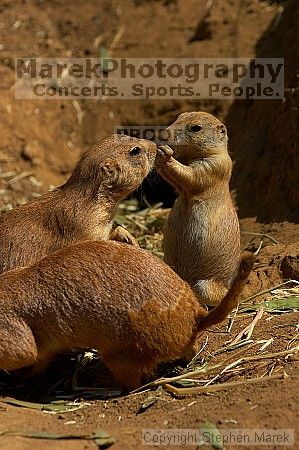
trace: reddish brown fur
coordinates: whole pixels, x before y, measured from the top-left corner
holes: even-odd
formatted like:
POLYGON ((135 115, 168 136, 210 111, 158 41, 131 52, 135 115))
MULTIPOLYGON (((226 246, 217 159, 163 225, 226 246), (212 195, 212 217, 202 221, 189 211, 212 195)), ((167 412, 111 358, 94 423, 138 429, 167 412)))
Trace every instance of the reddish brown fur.
POLYGON ((0 275, 0 369, 14 370, 30 366, 35 374, 45 368, 55 355, 76 347, 89 347, 97 349, 118 383, 129 389, 138 387, 144 375, 152 373, 160 362, 173 360, 190 355, 198 333, 221 320, 236 306, 239 294, 252 267, 253 257, 246 255, 242 259, 237 277, 229 293, 223 301, 213 312, 209 313, 202 308, 190 287, 164 263, 152 255, 140 249, 115 242, 95 241, 85 241, 65 248, 46 257, 31 267, 12 270, 0 275))
POLYGON ((0 273, 14 268, 31 264, 48 254, 65 246, 82 240, 95 239, 113 239, 134 242, 133 238, 122 227, 112 231, 113 220, 118 203, 138 187, 153 165, 156 152, 156 145, 150 141, 124 136, 115 135, 107 138, 95 145, 82 156, 69 180, 62 186, 43 196, 38 200, 15 209, 0 217, 0 273), (130 155, 131 150, 135 147, 139 147, 142 152, 138 155, 130 155))
POLYGON ((161 147, 157 156, 156 165, 159 173, 178 190, 179 195, 170 213, 164 232, 164 248, 165 260, 182 278, 188 282, 199 296, 206 304, 215 305, 219 303, 229 289, 236 273, 240 256, 240 236, 238 218, 230 196, 229 183, 232 167, 232 163, 227 150, 227 135, 225 126, 217 119, 208 113, 200 112, 182 113, 175 122, 167 129, 174 151, 174 158, 171 149, 167 146, 161 147), (200 125, 202 129, 196 132, 191 132, 194 125, 200 125))

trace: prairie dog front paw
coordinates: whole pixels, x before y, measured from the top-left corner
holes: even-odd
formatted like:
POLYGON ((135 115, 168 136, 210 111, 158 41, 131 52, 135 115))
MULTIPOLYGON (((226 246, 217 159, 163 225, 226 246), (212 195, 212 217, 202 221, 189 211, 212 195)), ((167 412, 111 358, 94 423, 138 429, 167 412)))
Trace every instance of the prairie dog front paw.
POLYGON ((140 247, 136 239, 132 236, 130 232, 124 228, 120 226, 117 226, 112 232, 109 239, 113 240, 131 245, 136 247, 140 247))
POLYGON ((162 156, 170 158, 173 154, 174 153, 172 149, 172 148, 167 145, 161 145, 163 146, 158 146, 158 150, 159 154, 164 155, 162 156))
POLYGON ((157 151, 156 161, 156 165, 157 167, 162 166, 167 162, 173 157, 173 151, 168 145, 164 145, 162 146, 158 146, 157 151))

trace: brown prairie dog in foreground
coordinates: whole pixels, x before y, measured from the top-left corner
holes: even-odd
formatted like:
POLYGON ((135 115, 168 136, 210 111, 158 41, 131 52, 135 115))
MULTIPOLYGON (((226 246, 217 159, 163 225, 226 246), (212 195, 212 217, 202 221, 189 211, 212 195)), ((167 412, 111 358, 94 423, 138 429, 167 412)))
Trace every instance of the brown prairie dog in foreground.
POLYGON ((0 273, 17 267, 30 265, 44 256, 67 245, 83 240, 113 239, 135 243, 134 238, 125 230, 119 227, 112 231, 113 221, 119 202, 136 189, 147 175, 153 166, 156 154, 156 145, 149 141, 121 135, 114 135, 104 139, 84 153, 67 182, 52 192, 44 195, 36 201, 16 208, 0 217, 0 273))
POLYGON ((13 370, 29 367, 32 375, 44 370, 52 359, 58 354, 76 347, 90 347, 98 350, 104 362, 111 371, 118 383, 126 389, 139 388, 144 375, 152 374, 159 363, 183 357, 191 359, 194 355, 193 347, 199 332, 223 320, 238 303, 238 297, 252 268, 253 256, 247 253, 242 257, 237 276, 228 293, 219 306, 209 313, 201 306, 189 285, 182 280, 163 262, 154 256, 138 248, 111 241, 85 241, 67 247, 46 257, 31 267, 15 269, 0 275, 0 369, 13 370))
POLYGON ((170 140, 174 153, 172 157, 172 149, 167 146, 162 146, 156 158, 156 166, 159 173, 163 178, 175 187, 179 194, 167 221, 164 234, 164 246, 165 260, 183 279, 189 283, 206 305, 217 305, 227 292, 236 274, 240 256, 240 235, 238 218, 230 196, 229 185, 232 168, 232 162, 227 150, 227 132, 225 126, 216 118, 210 114, 203 112, 182 113, 175 122, 165 130, 170 140))

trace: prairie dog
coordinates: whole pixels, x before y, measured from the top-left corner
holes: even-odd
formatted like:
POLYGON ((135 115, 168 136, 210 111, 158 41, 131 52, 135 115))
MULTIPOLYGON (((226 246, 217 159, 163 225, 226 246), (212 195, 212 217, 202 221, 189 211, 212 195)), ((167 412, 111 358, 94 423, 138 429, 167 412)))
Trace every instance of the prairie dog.
POLYGON ((199 333, 208 327, 223 320, 238 303, 238 297, 252 268, 253 257, 250 253, 243 256, 239 266, 237 275, 228 293, 218 307, 209 313, 201 306, 189 285, 182 280, 162 260, 138 248, 113 241, 85 241, 66 247, 46 257, 32 266, 25 268, 18 268, 2 274, 0 278, 0 369, 15 370, 28 367, 34 375, 44 370, 55 355, 76 347, 89 347, 97 349, 118 383, 126 389, 133 389, 139 387, 144 376, 153 373, 159 363, 183 357, 190 358, 194 356, 194 344, 199 333))
POLYGON ((175 122, 165 130, 165 134, 169 136, 173 150, 167 146, 161 146, 156 159, 156 167, 160 175, 167 181, 175 187, 179 194, 167 221, 164 234, 164 244, 165 260, 194 290, 207 305, 217 305, 229 289, 236 273, 240 257, 240 235, 238 218, 230 196, 229 185, 232 168, 232 162, 227 149, 228 140, 226 127, 216 118, 210 114, 203 112, 182 113, 175 122))
POLYGON ((83 240, 114 239, 128 242, 135 244, 135 240, 127 231, 120 227, 112 231, 113 221, 119 202, 136 189, 153 166, 156 154, 156 145, 149 141, 121 135, 114 135, 104 139, 92 147, 83 154, 72 174, 65 184, 35 201, 16 208, 0 217, 0 273, 17 267, 30 265, 44 256, 65 246, 83 240))

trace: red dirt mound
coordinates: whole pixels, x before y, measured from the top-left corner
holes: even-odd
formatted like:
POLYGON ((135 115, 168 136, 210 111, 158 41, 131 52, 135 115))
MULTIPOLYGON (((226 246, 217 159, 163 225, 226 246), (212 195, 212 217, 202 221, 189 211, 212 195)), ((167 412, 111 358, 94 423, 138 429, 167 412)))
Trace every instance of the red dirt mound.
MULTIPOLYGON (((289 279, 299 281, 299 242, 295 242, 294 244, 284 245, 286 244, 269 245, 262 249, 256 260, 255 270, 251 273, 246 287, 242 295, 242 299, 251 295, 268 289, 280 284, 289 279)), ((259 297, 258 301, 260 301, 264 297, 259 297)))

